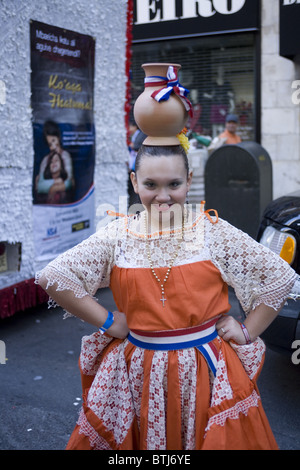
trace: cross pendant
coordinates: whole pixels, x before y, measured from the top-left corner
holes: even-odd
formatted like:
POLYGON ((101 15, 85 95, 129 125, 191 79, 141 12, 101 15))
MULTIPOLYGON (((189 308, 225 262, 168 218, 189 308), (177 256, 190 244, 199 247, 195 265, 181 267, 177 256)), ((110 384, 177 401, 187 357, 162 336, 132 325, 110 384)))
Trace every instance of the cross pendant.
POLYGON ((162 301, 163 305, 164 308, 164 304, 167 299, 164 297, 164 294, 162 294, 162 298, 159 300, 162 301))

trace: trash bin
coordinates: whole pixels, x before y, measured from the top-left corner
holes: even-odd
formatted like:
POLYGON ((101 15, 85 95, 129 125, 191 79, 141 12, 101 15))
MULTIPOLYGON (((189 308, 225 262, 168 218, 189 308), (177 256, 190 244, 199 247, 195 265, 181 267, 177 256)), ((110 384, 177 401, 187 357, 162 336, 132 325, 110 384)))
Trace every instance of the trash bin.
POLYGON ((259 144, 255 142, 244 142, 236 145, 226 145, 214 151, 208 159, 205 168, 205 191, 206 209, 212 208, 217 210, 221 218, 226 220, 233 225, 247 233, 254 238, 256 237, 261 217, 264 209, 272 199, 272 163, 269 155, 265 149, 259 144))

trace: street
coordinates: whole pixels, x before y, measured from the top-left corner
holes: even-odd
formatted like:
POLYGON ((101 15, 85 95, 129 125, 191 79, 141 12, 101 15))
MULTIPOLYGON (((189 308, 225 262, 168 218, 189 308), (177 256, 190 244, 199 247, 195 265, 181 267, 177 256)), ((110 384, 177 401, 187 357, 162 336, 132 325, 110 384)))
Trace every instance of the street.
MULTIPOLYGON (((16 315, 0 322, 0 340, 4 341, 6 346, 6 365, 0 364, 0 450, 64 450, 75 424, 81 404, 81 385, 78 365, 81 337, 94 331, 94 327, 74 318, 63 320, 63 314, 60 308, 48 310, 46 305, 16 315)), ((264 368, 259 380, 259 386, 265 410, 280 448, 284 450, 300 450, 300 402, 299 398, 300 384, 300 366, 293 365, 290 358, 279 354, 268 349, 264 368)), ((99 302, 109 309, 115 309, 110 291, 106 289, 97 294, 99 302)))

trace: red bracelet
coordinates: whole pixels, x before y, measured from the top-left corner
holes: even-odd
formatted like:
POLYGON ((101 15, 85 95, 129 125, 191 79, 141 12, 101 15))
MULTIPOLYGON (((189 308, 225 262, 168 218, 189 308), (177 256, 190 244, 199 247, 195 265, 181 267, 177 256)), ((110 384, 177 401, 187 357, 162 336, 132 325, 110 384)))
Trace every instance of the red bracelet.
POLYGON ((243 324, 241 324, 241 327, 246 340, 246 344, 250 344, 252 342, 248 331, 245 325, 243 324))

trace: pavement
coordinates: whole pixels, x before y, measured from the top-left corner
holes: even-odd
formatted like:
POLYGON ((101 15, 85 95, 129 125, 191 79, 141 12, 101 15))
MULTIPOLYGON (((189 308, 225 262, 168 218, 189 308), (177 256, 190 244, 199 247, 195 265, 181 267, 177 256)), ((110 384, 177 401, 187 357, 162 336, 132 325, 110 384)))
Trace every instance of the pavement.
MULTIPOLYGON (((82 337, 95 331, 94 327, 76 318, 63 319, 63 312, 61 308, 49 309, 46 304, 38 308, 30 309, 0 322, 0 339, 6 343, 6 365, 0 365, 0 449, 13 450, 64 450, 77 419, 81 403, 81 385, 78 362, 82 337)), ((115 308, 111 294, 108 289, 104 289, 98 297, 103 306, 111 310, 115 308)))
MULTIPOLYGON (((4 341, 6 346, 6 365, 0 364, 0 450, 64 450, 76 422, 81 404, 81 386, 78 361, 82 336, 91 334, 95 330, 93 326, 87 324, 76 318, 63 319, 63 311, 59 308, 48 310, 47 304, 15 315, 0 322, 0 340, 4 341)), ((259 381, 259 386, 265 410, 280 448, 286 450, 300 449, 300 428, 299 424, 300 408, 299 394, 300 388, 300 366, 294 366, 288 358, 268 350, 265 365, 259 381)), ((110 310, 115 308, 110 289, 103 289, 97 296, 100 303, 110 310)), ((235 311, 239 312, 236 301, 231 294, 231 302, 235 311)))

